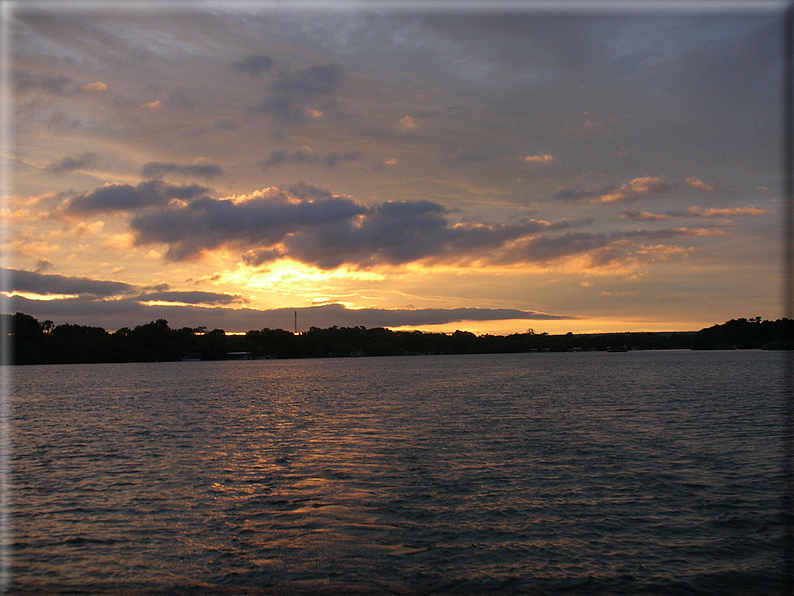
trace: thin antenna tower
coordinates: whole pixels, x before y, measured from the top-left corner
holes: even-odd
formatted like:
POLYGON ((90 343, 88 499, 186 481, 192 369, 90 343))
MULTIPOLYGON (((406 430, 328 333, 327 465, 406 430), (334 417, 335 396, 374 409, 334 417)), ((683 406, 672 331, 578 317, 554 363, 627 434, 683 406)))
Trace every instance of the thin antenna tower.
POLYGON ((297 310, 295 310, 294 313, 294 333, 296 334, 298 333, 297 320, 297 310))

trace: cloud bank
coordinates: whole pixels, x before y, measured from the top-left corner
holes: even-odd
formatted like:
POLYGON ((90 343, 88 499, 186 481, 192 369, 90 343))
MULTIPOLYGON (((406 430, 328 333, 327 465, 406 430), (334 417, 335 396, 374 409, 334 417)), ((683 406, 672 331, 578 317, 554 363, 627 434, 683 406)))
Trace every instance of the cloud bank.
POLYGON ((211 326, 237 332, 267 328, 293 330, 294 314, 297 310, 299 329, 305 330, 312 326, 324 328, 336 325, 342 327, 364 326, 368 328, 380 327, 428 326, 470 321, 537 320, 573 320, 578 317, 555 315, 530 310, 474 308, 428 309, 347 309, 343 305, 335 304, 296 309, 288 308, 261 310, 242 308, 155 305, 149 306, 131 299, 111 300, 91 300, 76 298, 53 300, 33 300, 19 296, 13 296, 3 301, 6 312, 23 312, 40 319, 47 318, 59 324, 64 322, 87 325, 98 325, 108 330, 131 327, 162 318, 167 320, 172 328, 211 326))

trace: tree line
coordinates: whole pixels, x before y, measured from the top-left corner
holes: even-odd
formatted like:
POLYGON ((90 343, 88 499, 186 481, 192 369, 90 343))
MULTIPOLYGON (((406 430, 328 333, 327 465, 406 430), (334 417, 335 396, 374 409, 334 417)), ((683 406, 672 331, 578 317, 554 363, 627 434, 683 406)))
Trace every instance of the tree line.
POLYGON ((502 336, 456 331, 450 334, 413 331, 394 331, 384 328, 347 327, 313 328, 299 334, 280 329, 252 330, 243 335, 225 333, 224 329, 188 328, 172 329, 164 318, 138 326, 109 332, 102 328, 69 324, 54 325, 50 320, 40 321, 24 313, 3 316, 12 342, 13 362, 18 364, 94 363, 177 361, 186 357, 204 360, 223 360, 231 358, 321 358, 331 357, 501 353, 580 351, 601 351, 616 347, 628 349, 794 349, 794 320, 784 319, 769 321, 759 317, 733 320, 694 332, 633 332, 602 334, 577 334, 551 335, 532 331, 502 336))

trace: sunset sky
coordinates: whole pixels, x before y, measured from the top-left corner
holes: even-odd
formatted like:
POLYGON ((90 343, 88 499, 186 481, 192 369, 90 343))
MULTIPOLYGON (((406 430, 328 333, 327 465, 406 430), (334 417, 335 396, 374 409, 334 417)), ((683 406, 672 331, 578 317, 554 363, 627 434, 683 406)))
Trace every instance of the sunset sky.
POLYGON ((227 332, 292 326, 296 309, 300 328, 356 325, 483 333, 695 330, 737 317, 781 317, 783 3, 645 5, 641 4, 413 3, 52 3, 2 3, 7 27, 4 102, 12 132, 2 155, 11 178, 2 207, 5 312, 22 311, 41 319, 118 329, 165 317, 172 327, 224 328, 227 332))

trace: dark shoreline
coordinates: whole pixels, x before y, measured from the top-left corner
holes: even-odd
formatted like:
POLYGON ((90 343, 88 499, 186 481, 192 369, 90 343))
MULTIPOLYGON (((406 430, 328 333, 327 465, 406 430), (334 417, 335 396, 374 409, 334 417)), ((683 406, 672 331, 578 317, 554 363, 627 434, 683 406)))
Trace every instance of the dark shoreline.
POLYGON ((50 320, 41 322, 29 315, 17 313, 5 316, 13 347, 11 364, 49 364, 147 362, 190 360, 281 359, 338 357, 586 351, 758 349, 794 350, 794 320, 763 321, 759 318, 734 320, 697 331, 681 332, 636 332, 552 335, 532 332, 499 336, 457 331, 451 334, 397 331, 381 328, 350 327, 312 328, 298 335, 282 329, 251 330, 244 335, 227 335, 220 329, 191 328, 171 329, 164 319, 110 333, 101 328, 67 324, 54 326, 50 320))

